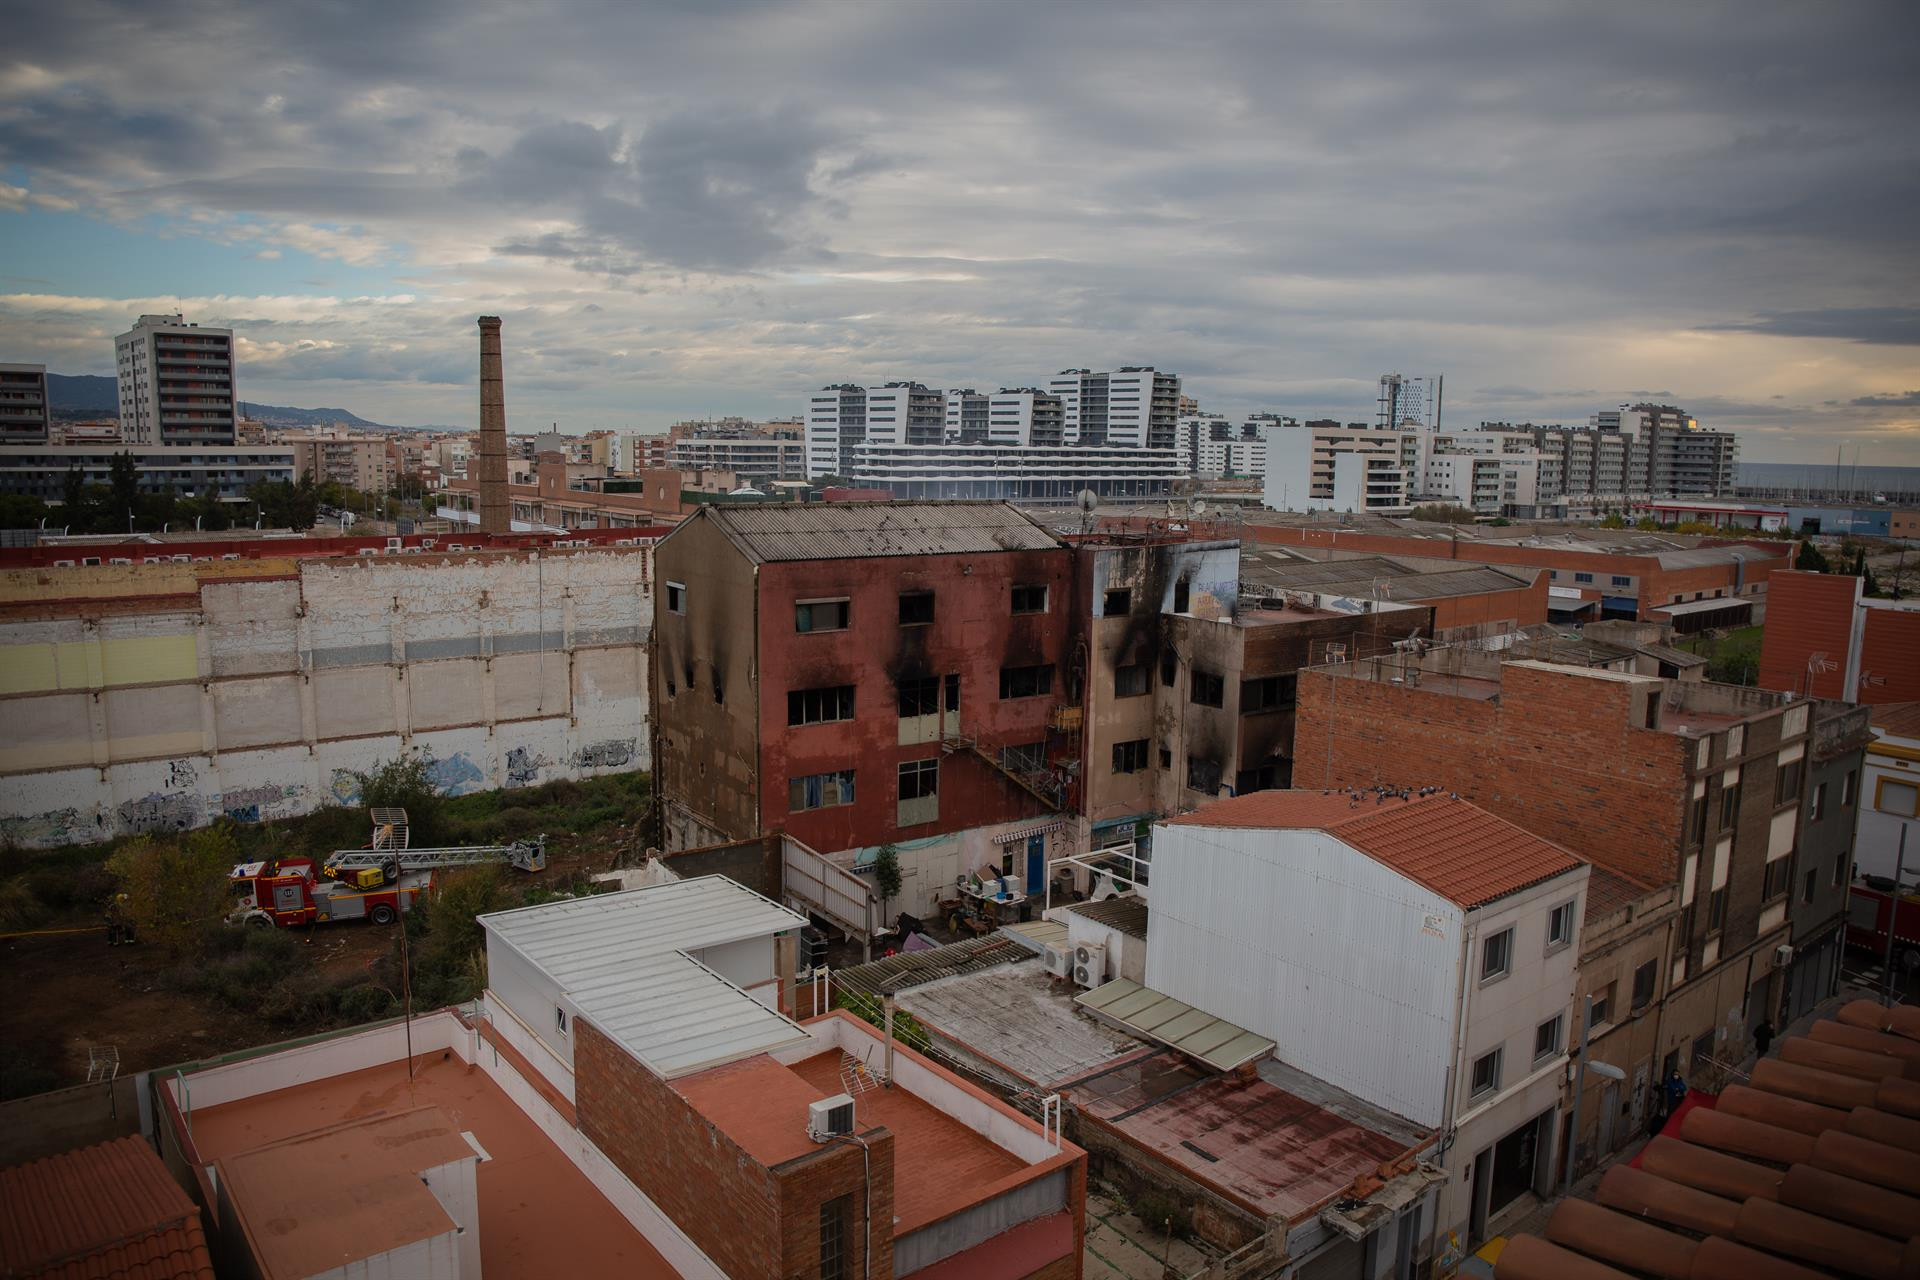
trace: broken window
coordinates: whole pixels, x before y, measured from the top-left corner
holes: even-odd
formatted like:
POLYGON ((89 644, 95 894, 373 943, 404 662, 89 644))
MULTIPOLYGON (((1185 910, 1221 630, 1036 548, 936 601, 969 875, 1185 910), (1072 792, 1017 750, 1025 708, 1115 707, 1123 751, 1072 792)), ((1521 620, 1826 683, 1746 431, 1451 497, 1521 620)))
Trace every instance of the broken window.
POLYGON ((804 633, 845 630, 850 625, 850 601, 846 598, 797 601, 795 608, 796 633, 804 633))
POLYGON ((1014 585, 1011 590, 1011 613, 1016 614, 1044 613, 1047 609, 1048 599, 1048 588, 1044 585, 1014 585))
POLYGON ((1132 594, 1130 588, 1108 589, 1104 595, 1103 616, 1112 616, 1130 614, 1132 607, 1132 594))
POLYGON ((684 614, 686 589, 684 584, 668 581, 665 585, 666 599, 666 607, 669 612, 675 614, 684 614))
POLYGON ((1210 795, 1217 793, 1221 784, 1222 766, 1218 761, 1189 755, 1187 759, 1187 787, 1210 795))
POLYGON ((1224 681, 1220 675, 1198 669, 1194 669, 1191 673, 1190 699, 1194 704, 1217 708, 1222 707, 1224 699, 1224 681))
POLYGON ((900 593, 898 607, 898 621, 901 626, 930 625, 934 620, 934 593, 929 590, 900 593))
POLYGON ((1143 663, 1119 667, 1115 668, 1115 683, 1114 692, 1116 697, 1128 697, 1144 695, 1149 692, 1149 668, 1143 663))
POLYGON ((1112 749, 1112 772, 1116 774, 1127 774, 1144 770, 1147 765, 1148 741, 1144 739, 1115 743, 1112 749))
POLYGON ((1241 687, 1240 713, 1244 715, 1294 706, 1297 675, 1276 675, 1244 680, 1241 687))
POLYGON ((897 684, 898 714, 903 718, 936 715, 941 709, 943 686, 945 693, 945 710, 949 713, 958 713, 960 683, 958 674, 948 674, 944 678, 936 676, 906 679, 897 684))
POLYGON ((789 785, 789 809, 793 812, 852 804, 854 800, 854 771, 850 769, 791 778, 789 785))
POLYGON ((1005 699, 1051 695, 1054 667, 1050 664, 1033 666, 1002 668, 1000 674, 1000 698, 1005 699))
POLYGON ((788 691, 788 724, 792 726, 850 720, 854 718, 854 686, 845 685, 822 688, 788 691))
POLYGON ((1173 597, 1173 612, 1183 614, 1189 611, 1190 603, 1190 588, 1189 579, 1183 577, 1175 583, 1173 597))

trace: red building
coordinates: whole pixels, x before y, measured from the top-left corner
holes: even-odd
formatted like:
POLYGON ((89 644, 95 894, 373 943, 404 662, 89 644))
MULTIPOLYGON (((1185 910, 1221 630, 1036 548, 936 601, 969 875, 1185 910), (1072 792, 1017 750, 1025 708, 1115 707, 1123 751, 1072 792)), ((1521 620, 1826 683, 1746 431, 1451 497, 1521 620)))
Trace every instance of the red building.
MULTIPOLYGON (((1029 779, 1068 738, 1054 729, 1056 707, 1076 703, 1070 549, 1039 525, 1004 503, 955 502, 704 506, 659 544, 652 682, 667 848, 682 849, 782 830, 823 852, 863 849, 1053 815, 1054 805, 1029 779)), ((962 857, 960 869, 974 869, 989 844, 962 857)))
POLYGON ((1920 700, 1920 602, 1866 599, 1861 577, 1780 570, 1774 576, 1763 635, 1759 679, 1761 686, 1816 697, 1880 705, 1920 700))

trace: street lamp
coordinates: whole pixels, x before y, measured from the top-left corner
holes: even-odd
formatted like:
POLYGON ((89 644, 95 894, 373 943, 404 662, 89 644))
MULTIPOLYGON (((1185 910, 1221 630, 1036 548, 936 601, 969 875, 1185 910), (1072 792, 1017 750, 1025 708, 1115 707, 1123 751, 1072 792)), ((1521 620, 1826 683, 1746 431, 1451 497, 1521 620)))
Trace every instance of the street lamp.
POLYGON ((1619 1067, 1603 1062, 1589 1062, 1588 1049, 1593 1000, 1590 993, 1584 998, 1581 1037, 1578 1056, 1565 1170, 1564 1195, 1570 1195, 1574 1179, 1582 1095, 1586 1076, 1589 1070, 1603 1078, 1618 1082, 1625 1081, 1625 1072, 1619 1067))

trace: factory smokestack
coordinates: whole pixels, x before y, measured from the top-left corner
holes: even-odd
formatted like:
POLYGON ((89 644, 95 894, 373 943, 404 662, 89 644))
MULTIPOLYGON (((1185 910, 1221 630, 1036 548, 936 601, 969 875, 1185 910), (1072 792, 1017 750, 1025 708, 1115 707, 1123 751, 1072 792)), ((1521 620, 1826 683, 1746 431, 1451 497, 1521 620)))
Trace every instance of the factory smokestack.
POLYGON ((500 338, 501 320, 498 316, 482 316, 478 319, 481 341, 480 386, 480 428, 478 481, 480 528, 485 533, 509 533, 511 525, 511 511, 508 487, 507 448, 502 359, 500 338))

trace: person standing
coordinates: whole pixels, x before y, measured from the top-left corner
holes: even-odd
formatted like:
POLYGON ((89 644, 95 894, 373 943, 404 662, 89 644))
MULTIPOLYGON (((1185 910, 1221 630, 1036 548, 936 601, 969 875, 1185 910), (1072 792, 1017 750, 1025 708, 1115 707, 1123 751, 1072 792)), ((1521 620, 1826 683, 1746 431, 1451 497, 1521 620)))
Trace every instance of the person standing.
POLYGON ((1769 1021, 1764 1018, 1755 1026, 1752 1033, 1756 1049, 1756 1057, 1761 1058, 1765 1057, 1775 1036, 1775 1030, 1769 1021))

